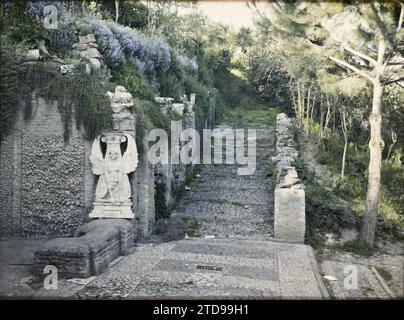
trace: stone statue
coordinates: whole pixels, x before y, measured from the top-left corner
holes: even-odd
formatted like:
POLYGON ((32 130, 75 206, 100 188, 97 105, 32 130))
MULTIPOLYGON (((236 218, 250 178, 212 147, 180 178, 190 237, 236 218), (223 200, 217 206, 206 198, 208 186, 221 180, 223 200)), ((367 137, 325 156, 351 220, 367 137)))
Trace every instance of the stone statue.
POLYGON ((111 106, 113 113, 112 117, 113 123, 113 129, 119 131, 135 131, 135 121, 134 116, 132 113, 132 108, 134 105, 132 95, 122 86, 117 86, 114 93, 108 91, 107 94, 111 101, 111 106))
POLYGON ((136 170, 138 161, 138 155, 135 140, 131 134, 117 133, 107 133, 95 139, 92 148, 90 159, 92 166, 93 173, 99 177, 95 193, 94 209, 90 215, 91 218, 98 218, 102 217, 111 218, 133 218, 134 215, 131 209, 131 187, 128 174, 136 170))

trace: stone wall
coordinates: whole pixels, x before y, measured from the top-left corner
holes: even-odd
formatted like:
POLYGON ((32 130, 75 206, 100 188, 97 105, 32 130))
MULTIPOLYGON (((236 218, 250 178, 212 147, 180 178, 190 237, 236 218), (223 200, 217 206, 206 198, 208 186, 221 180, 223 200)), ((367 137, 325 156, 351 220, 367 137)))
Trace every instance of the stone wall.
MULTIPOLYGON (((27 237, 48 236, 57 236, 70 237, 80 227, 90 220, 89 215, 93 207, 96 177, 93 173, 90 158, 92 143, 84 138, 84 132, 77 130, 74 120, 72 120, 69 140, 65 140, 64 124, 56 101, 46 101, 43 97, 32 96, 32 116, 26 121, 23 114, 24 106, 19 107, 20 112, 10 134, 2 139, 0 147, 0 236, 23 236, 27 237)), ((134 238, 140 240, 149 237, 154 230, 156 215, 156 192, 163 192, 162 198, 168 212, 171 208, 176 192, 180 191, 185 182, 188 170, 192 170, 192 165, 166 165, 155 168, 147 159, 149 146, 145 135, 137 169, 129 176, 132 188, 132 209, 135 214, 133 221, 134 238), (163 184, 165 188, 157 188, 158 184, 163 184)), ((192 109, 195 98, 189 101, 182 118, 183 128, 195 127, 195 115, 192 109)))
MULTIPOLYGON (((177 194, 182 191, 182 188, 186 182, 187 176, 193 169, 193 165, 173 164, 159 164, 154 167, 155 185, 155 193, 156 205, 158 208, 161 217, 166 217, 172 206, 177 194)), ((156 97, 155 100, 160 106, 160 110, 165 114, 169 111, 177 112, 181 117, 181 129, 196 128, 195 119, 195 113, 193 110, 195 104, 196 96, 195 94, 190 94, 189 99, 184 95, 182 103, 173 103, 174 98, 168 97, 156 97)), ((179 142, 183 145, 186 142, 179 142)))
POLYGON ((18 171, 20 167, 19 167, 20 159, 16 159, 15 163, 13 159, 17 157, 13 152, 18 149, 14 144, 14 142, 20 143, 20 136, 21 132, 16 129, 13 133, 3 139, 0 145, 0 219, 0 235, 14 234, 19 232, 19 216, 13 216, 13 199, 17 192, 21 188, 14 188, 14 183, 19 182, 20 174, 14 175, 14 171, 18 171), (13 179, 15 175, 17 179, 13 179))
POLYGON ((276 185, 274 195, 274 210, 275 214, 274 221, 274 237, 285 241, 303 243, 305 235, 305 195, 304 186, 298 176, 296 169, 293 164, 297 157, 298 153, 291 129, 292 123, 290 119, 283 113, 277 115, 276 132, 276 156, 271 158, 276 167, 276 185))
POLYGON ((88 157, 85 143, 81 133, 76 130, 74 122, 72 123, 71 136, 67 143, 64 139, 64 132, 62 119, 58 109, 57 101, 46 101, 40 97, 32 97, 33 113, 31 119, 25 121, 21 112, 10 135, 3 139, 0 149, 0 174, 2 178, 0 184, 0 198, 1 202, 0 215, 1 235, 18 235, 27 236, 50 235, 71 235, 84 221, 86 217, 86 205, 92 200, 87 198, 92 194, 93 178, 88 173, 91 169, 85 157, 88 157))

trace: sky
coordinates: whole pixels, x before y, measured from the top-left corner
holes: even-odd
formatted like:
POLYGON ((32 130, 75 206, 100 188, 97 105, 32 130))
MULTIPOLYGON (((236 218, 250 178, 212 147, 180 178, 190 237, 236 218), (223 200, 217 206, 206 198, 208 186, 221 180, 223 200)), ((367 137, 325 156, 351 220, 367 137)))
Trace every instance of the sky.
MULTIPOLYGON (((197 1, 197 9, 207 16, 213 21, 228 25, 232 27, 236 30, 238 30, 242 27, 252 27, 254 19, 258 17, 258 15, 253 7, 249 8, 247 5, 248 1, 197 1)), ((261 1, 257 3, 257 7, 264 12, 267 5, 267 1, 261 1)))

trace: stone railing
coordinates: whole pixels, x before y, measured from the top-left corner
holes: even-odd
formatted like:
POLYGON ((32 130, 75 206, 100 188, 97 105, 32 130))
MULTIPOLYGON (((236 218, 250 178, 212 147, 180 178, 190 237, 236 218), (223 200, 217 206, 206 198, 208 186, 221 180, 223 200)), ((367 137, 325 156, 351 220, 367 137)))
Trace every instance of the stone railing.
POLYGON ((296 169, 293 164, 297 157, 298 153, 291 129, 291 121, 286 114, 282 113, 277 115, 276 132, 276 156, 272 157, 272 161, 276 166, 277 177, 276 178, 276 185, 274 193, 274 237, 278 239, 290 242, 303 243, 305 234, 305 195, 304 186, 298 176, 296 169))

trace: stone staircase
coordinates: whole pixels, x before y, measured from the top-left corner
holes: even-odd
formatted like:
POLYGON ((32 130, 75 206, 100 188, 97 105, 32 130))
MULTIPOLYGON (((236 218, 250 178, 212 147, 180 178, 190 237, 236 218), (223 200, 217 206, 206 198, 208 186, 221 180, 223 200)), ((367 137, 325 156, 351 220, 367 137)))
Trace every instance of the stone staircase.
MULTIPOLYGON (((153 244, 144 244, 137 246, 134 253, 122 259, 107 272, 99 276, 78 292, 77 296, 81 298, 96 297, 138 298, 146 297, 161 298, 286 298, 311 298, 320 299, 328 296, 318 271, 312 248, 306 245, 276 242, 272 237, 273 231, 273 198, 270 181, 266 180, 273 142, 273 132, 268 129, 258 129, 257 134, 257 165, 254 174, 245 176, 237 175, 237 164, 220 164, 204 165, 201 171, 188 187, 188 191, 170 217, 167 232, 171 232, 179 225, 185 225, 185 237, 181 235, 182 240, 153 244)), ((220 126, 223 130, 229 126, 220 126)))
MULTIPOLYGON (((223 238, 271 239, 273 232, 273 199, 270 181, 265 180, 269 167, 270 156, 269 151, 272 146, 272 130, 258 129, 256 135, 257 154, 256 159, 256 171, 251 175, 237 175, 237 169, 244 166, 233 164, 225 164, 225 159, 223 155, 223 164, 203 165, 200 173, 189 186, 189 190, 171 215, 170 219, 176 222, 173 224, 185 223, 188 235, 201 237, 212 236, 223 238)), ((225 129, 229 127, 223 125, 219 128, 225 129)))

